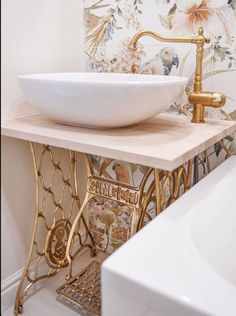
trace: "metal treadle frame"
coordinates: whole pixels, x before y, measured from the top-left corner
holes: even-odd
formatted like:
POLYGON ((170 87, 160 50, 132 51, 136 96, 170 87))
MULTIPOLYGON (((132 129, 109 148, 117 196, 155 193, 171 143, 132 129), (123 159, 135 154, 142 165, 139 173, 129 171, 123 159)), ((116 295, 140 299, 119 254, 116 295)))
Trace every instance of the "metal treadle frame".
POLYGON ((79 257, 85 248, 89 249, 92 258, 99 252, 103 255, 109 255, 178 198, 192 186, 197 180, 196 172, 198 165, 193 158, 174 170, 170 171, 132 164, 126 164, 113 159, 91 155, 85 155, 87 174, 87 193, 81 202, 78 191, 78 177, 77 170, 78 158, 76 152, 57 148, 47 145, 30 143, 31 151, 34 165, 36 194, 35 205, 35 217, 31 242, 25 266, 16 295, 14 315, 23 314, 23 304, 28 295, 41 280, 52 278, 64 268, 67 268, 66 281, 57 291, 59 300, 69 303, 70 307, 75 307, 98 316, 101 312, 100 275, 101 264, 94 260, 85 269, 78 274, 73 272, 74 260, 79 257))
POLYGON ((81 308, 81 309, 94 315, 99 316, 101 312, 101 288, 100 275, 101 265, 96 261, 92 261, 88 266, 74 277, 70 279, 63 285, 57 289, 57 293, 66 301, 81 308))

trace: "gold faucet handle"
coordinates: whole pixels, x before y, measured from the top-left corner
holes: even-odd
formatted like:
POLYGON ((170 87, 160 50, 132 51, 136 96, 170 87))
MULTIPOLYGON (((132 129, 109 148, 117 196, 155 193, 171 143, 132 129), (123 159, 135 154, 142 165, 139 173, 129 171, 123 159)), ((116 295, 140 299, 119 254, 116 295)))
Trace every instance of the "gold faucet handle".
POLYGON ((226 99, 225 95, 218 93, 212 93, 211 104, 211 106, 216 107, 223 107, 221 106, 225 105, 226 101, 226 99))
POLYGON ((219 93, 209 92, 191 92, 188 98, 190 103, 195 104, 201 104, 202 106, 221 107, 226 103, 226 99, 225 95, 219 93))

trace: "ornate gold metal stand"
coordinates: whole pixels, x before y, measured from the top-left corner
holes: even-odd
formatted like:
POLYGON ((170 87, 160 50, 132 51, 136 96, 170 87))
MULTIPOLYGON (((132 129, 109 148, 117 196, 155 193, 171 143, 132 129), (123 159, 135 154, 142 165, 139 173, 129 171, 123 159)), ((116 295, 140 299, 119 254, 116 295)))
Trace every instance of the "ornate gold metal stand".
POLYGON ((41 280, 55 276, 62 268, 68 266, 68 272, 66 276, 67 282, 58 289, 57 293, 67 301, 97 315, 100 315, 100 265, 95 260, 81 272, 74 273, 73 261, 85 247, 89 248, 93 257, 99 251, 106 254, 110 254, 137 232, 183 193, 191 187, 193 171, 193 160, 170 172, 99 157, 92 155, 86 155, 86 160, 88 177, 87 184, 87 193, 81 206, 78 193, 77 174, 77 156, 75 152, 56 148, 46 145, 34 144, 30 143, 35 172, 36 194, 35 217, 31 244, 27 260, 17 293, 15 304, 15 314, 22 313, 24 298, 30 293, 30 289, 41 280))

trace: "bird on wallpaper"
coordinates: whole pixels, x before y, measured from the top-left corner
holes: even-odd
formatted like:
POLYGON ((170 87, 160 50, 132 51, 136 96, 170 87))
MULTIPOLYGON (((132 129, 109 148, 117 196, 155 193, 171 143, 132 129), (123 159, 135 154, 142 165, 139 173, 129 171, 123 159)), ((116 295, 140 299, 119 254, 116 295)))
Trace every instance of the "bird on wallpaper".
POLYGON ((176 50, 172 47, 163 47, 155 56, 155 57, 141 66, 141 73, 146 74, 168 75, 169 75, 174 65, 177 69, 179 65, 179 59, 176 50))
POLYGON ((127 165, 122 163, 116 162, 115 162, 113 166, 113 169, 115 173, 116 177, 116 181, 128 184, 131 184, 131 180, 130 173, 128 167, 128 163, 127 165))

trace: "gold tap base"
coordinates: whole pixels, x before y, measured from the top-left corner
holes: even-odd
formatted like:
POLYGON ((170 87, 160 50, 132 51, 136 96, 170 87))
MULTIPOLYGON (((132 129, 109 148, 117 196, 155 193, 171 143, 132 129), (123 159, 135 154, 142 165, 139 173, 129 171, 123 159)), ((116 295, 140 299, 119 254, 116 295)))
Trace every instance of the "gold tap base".
POLYGON ((194 104, 192 118, 191 122, 196 123, 205 123, 204 116, 205 109, 204 108, 201 104, 194 104))

